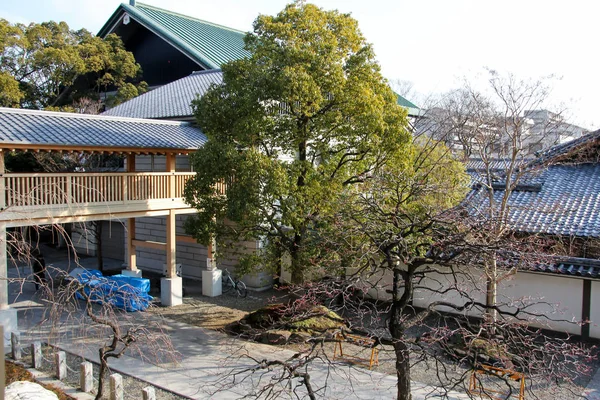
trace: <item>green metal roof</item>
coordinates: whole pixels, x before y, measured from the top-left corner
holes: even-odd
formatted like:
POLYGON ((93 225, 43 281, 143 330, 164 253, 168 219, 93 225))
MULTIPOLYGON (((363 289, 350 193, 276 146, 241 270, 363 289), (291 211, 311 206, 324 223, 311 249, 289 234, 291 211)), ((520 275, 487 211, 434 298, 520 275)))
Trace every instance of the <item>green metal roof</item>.
POLYGON ((113 31, 125 13, 133 19, 178 49, 200 65, 207 69, 215 69, 227 62, 245 57, 250 54, 244 49, 244 32, 166 10, 140 3, 135 5, 121 4, 98 33, 98 36, 104 37, 113 31))
POLYGON ((397 98, 397 104, 402 107, 408 109, 408 115, 413 117, 417 117, 422 116, 422 112, 418 106, 417 106, 413 103, 402 96, 394 92, 396 94, 397 98))
POLYGON ((395 93, 397 97, 397 104, 401 106, 406 108, 410 108, 419 109, 419 107, 402 96, 396 93, 395 93))

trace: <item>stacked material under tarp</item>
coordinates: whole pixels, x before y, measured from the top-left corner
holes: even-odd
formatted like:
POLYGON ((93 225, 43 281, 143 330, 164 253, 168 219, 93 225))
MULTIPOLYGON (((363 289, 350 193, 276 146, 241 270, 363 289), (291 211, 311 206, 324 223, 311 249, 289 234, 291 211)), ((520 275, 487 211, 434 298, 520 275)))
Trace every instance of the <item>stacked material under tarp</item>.
MULTIPOLYGON (((147 309, 152 301, 152 297, 148 293, 150 289, 150 279, 131 277, 122 275, 104 276, 99 270, 89 270, 81 268, 76 268, 69 275, 85 286, 83 290, 90 300, 97 303, 106 304, 128 311, 143 311, 147 309)), ((83 294, 77 293, 78 298, 84 299, 83 294)))

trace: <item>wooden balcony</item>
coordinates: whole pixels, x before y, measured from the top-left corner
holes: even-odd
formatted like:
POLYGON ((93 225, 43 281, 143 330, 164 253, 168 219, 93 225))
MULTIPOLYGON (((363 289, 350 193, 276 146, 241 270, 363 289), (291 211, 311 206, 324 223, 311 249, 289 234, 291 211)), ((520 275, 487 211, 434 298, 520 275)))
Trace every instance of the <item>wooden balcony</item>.
POLYGON ((7 226, 16 226, 51 223, 60 218, 62 222, 87 220, 138 216, 163 215, 171 209, 178 210, 178 213, 194 212, 182 199, 186 181, 193 176, 194 172, 117 172, 115 173, 8 173, 0 175, 0 221, 6 221, 7 226))

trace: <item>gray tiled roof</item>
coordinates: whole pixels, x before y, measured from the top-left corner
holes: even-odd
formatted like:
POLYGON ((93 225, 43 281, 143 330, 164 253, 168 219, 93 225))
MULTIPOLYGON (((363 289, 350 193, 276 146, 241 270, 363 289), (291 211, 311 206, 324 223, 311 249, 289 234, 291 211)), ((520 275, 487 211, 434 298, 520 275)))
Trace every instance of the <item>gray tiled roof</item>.
POLYGON ((600 278, 600 260, 583 258, 569 257, 553 257, 553 259, 545 262, 541 262, 530 267, 529 271, 551 273, 583 277, 592 278, 600 278))
MULTIPOLYGON (((586 237, 600 237, 600 164, 596 163, 569 165, 552 165, 535 178, 536 184, 541 184, 540 190, 514 190, 509 198, 510 214, 510 223, 515 231, 586 237)), ((482 209, 476 205, 484 205, 486 201, 484 188, 480 187, 475 189, 469 197, 468 203, 475 209, 482 209)), ((500 188, 496 188, 494 195, 498 204, 504 193, 500 188)))
POLYGON ((196 99, 198 95, 203 95, 209 88, 213 84, 222 84, 223 75, 221 70, 208 70, 204 71, 195 72, 190 75, 160 87, 119 105, 103 113, 102 115, 141 118, 176 118, 189 117, 193 115, 191 104, 192 100, 196 99))
POLYGON ((587 145, 597 143, 600 139, 600 130, 598 130, 584 135, 577 139, 561 144, 554 146, 543 152, 534 160, 533 159, 529 166, 543 165, 558 159, 563 156, 567 156, 574 151, 587 145))
POLYGON ((0 108, 0 145, 5 148, 21 145, 56 146, 114 148, 141 149, 174 149, 189 150, 196 149, 203 145, 207 140, 206 136, 197 128, 187 123, 168 121, 147 120, 128 118, 40 111, 21 109, 0 108))

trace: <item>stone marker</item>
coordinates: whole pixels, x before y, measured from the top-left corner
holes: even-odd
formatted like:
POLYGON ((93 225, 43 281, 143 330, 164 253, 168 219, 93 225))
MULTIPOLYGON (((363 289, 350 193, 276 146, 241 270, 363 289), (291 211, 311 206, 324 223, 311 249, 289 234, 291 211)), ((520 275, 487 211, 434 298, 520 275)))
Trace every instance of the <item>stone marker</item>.
POLYGON ((15 360, 20 360, 21 358, 21 353, 20 338, 19 334, 15 332, 11 332, 11 344, 12 358, 15 360))
POLYGON ((82 362, 80 365, 80 390, 87 393, 92 391, 93 387, 93 368, 91 362, 82 362))
POLYGON ((142 390, 143 398, 143 400, 156 400, 155 389, 152 387, 147 387, 142 390))
POLYGON ((37 369, 41 368, 42 364, 42 352, 41 343, 39 342, 35 342, 31 344, 32 348, 32 360, 33 368, 37 369))
POLYGON ((122 376, 116 373, 111 375, 110 376, 110 400, 124 400, 124 394, 122 376))
POLYGON ((66 379, 67 375, 66 355, 64 351, 60 351, 55 354, 55 366, 56 370, 55 372, 58 380, 62 380, 66 379))

